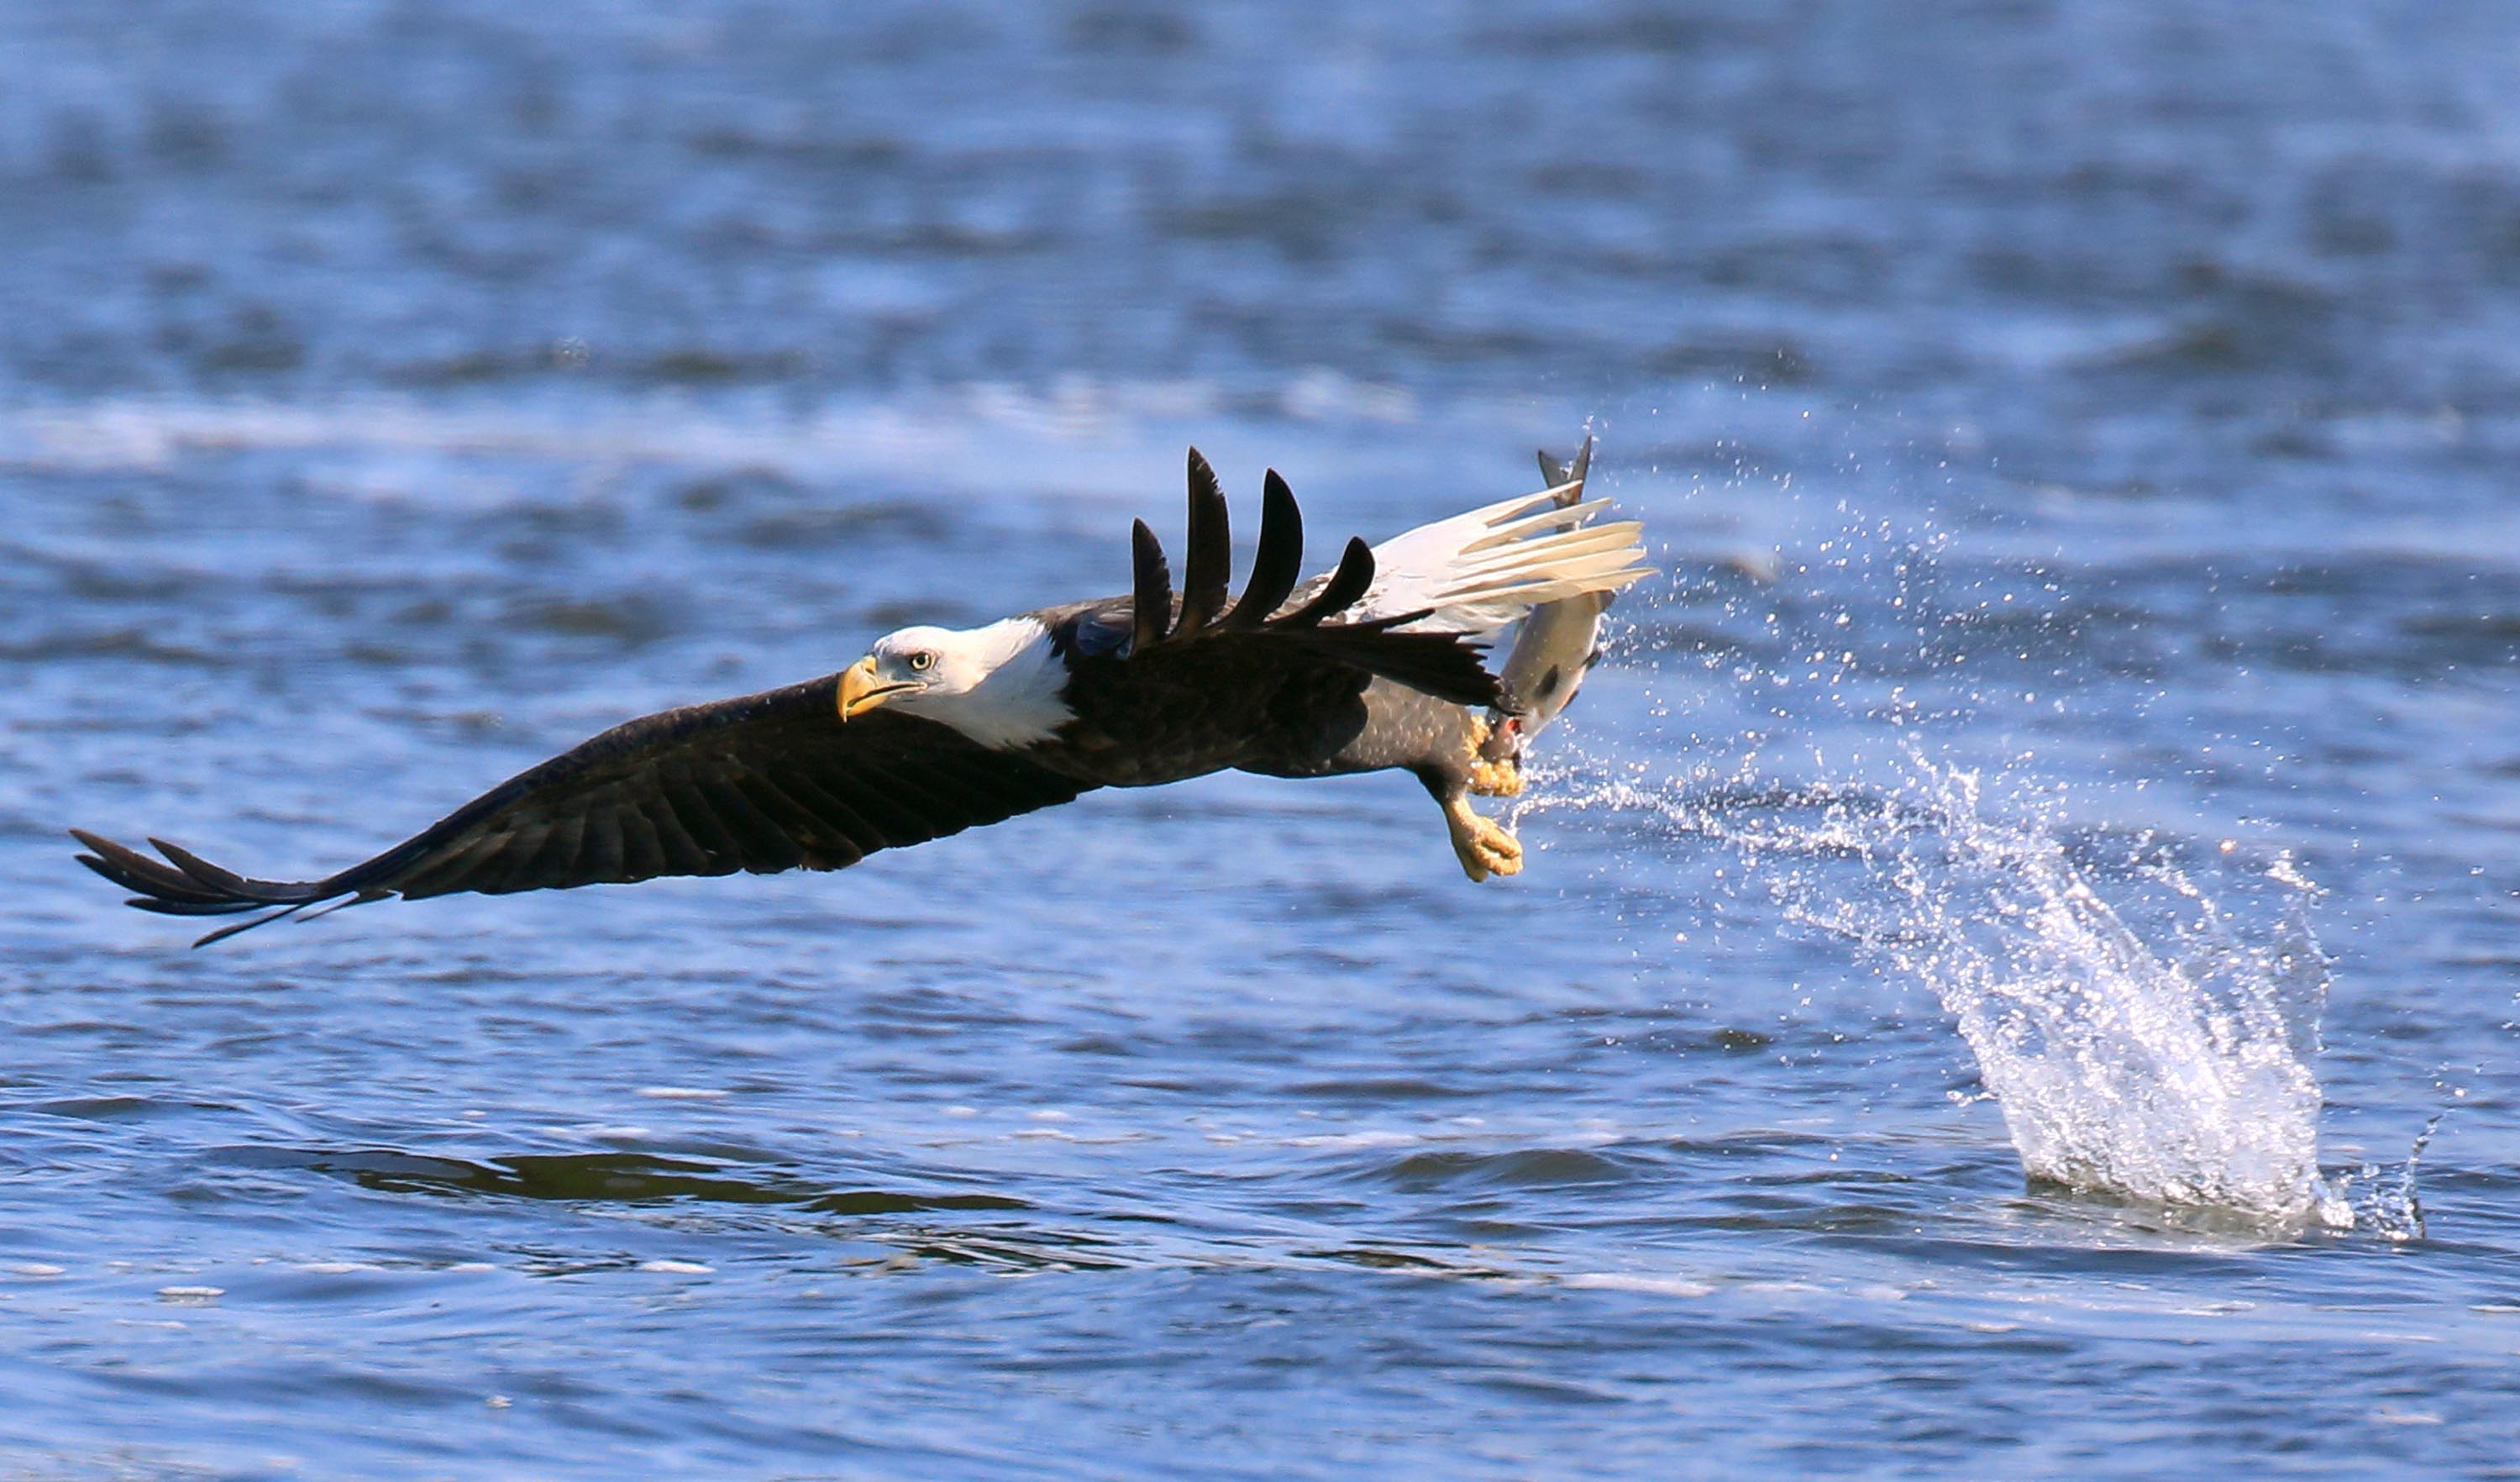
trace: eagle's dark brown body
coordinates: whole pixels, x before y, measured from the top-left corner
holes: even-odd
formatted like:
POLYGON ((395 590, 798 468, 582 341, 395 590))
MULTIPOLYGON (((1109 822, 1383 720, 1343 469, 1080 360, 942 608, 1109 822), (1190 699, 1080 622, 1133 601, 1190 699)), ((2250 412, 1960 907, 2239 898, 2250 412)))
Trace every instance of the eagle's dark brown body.
MULTIPOLYGON (((1131 786, 1168 784, 1230 769, 1286 778, 1322 777, 1465 756, 1481 728, 1465 703, 1430 696, 1316 653, 1236 642, 1230 634, 1208 644, 1133 658, 1105 652, 1073 663, 1066 693, 1077 719, 1032 752, 1044 766, 1097 786, 1131 786)), ((1038 613, 1085 626, 1127 610, 1126 598, 1079 613, 1038 613)))

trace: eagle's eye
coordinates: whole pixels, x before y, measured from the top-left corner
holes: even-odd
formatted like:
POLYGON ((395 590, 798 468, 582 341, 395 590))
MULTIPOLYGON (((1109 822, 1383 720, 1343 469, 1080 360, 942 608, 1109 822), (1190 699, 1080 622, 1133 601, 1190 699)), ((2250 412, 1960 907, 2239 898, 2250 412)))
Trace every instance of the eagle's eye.
POLYGON ((932 668, 936 659, 935 653, 929 651, 916 651, 908 655, 908 665, 912 671, 922 673, 932 668))

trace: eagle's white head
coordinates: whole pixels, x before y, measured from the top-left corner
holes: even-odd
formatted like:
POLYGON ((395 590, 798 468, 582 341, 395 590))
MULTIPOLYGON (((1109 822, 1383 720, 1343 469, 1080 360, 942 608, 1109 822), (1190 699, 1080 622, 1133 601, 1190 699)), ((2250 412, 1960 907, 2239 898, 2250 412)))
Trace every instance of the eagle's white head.
POLYGON ((843 721, 885 705, 946 724, 987 746, 1009 748, 1045 741, 1074 715, 1060 696, 1068 675, 1053 652, 1049 632, 1038 620, 1021 616, 965 631, 916 625, 885 635, 840 677, 838 708, 843 721))

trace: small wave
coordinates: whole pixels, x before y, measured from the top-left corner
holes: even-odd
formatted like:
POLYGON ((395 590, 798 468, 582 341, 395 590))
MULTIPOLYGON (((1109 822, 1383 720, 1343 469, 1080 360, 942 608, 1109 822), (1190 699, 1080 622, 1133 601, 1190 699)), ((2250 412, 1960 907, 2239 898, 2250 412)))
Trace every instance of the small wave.
POLYGON ((45 635, 22 643, 0 645, 0 665, 52 665, 80 660, 130 660, 148 663, 210 669, 232 668, 235 660, 209 651, 170 642, 136 627, 109 631, 45 635))
POLYGON ((784 1175, 716 1162, 635 1153, 523 1154, 484 1161, 384 1149, 324 1150, 256 1147, 224 1149, 223 1160, 249 1166, 297 1168, 343 1179, 381 1193, 485 1194, 534 1199, 631 1204, 682 1202, 740 1205, 784 1205, 817 1213, 866 1215, 967 1211, 1019 1211, 1032 1207, 1020 1197, 992 1193, 823 1189, 784 1175))
POLYGON ((1631 1180, 1643 1164, 1639 1160, 1583 1148, 1531 1148, 1498 1152, 1445 1150, 1415 1152, 1376 1169, 1377 1176, 1403 1189, 1419 1191, 1457 1186, 1534 1188, 1599 1185, 1631 1180))

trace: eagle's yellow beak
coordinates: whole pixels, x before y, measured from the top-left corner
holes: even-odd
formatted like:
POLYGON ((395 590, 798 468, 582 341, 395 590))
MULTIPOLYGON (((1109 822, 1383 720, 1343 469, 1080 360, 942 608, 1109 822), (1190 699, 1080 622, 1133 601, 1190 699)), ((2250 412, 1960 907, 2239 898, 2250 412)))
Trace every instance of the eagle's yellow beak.
POLYGON ((839 717, 844 722, 881 705, 894 695, 918 687, 901 683, 886 684, 878 679, 875 657, 871 653, 848 667, 840 676, 837 705, 839 717))

